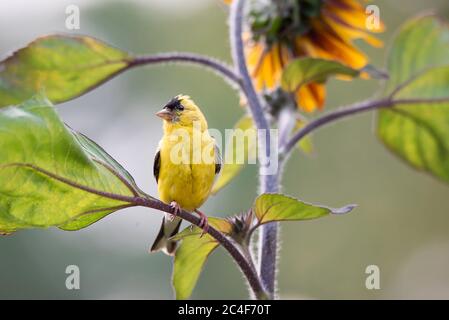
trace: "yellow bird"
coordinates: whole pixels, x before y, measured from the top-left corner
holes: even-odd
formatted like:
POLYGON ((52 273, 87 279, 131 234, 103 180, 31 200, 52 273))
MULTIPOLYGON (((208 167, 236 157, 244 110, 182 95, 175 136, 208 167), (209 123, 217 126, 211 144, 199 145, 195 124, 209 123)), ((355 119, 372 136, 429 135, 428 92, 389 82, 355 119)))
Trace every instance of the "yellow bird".
POLYGON ((163 135, 156 153, 154 163, 154 175, 157 183, 160 200, 174 207, 175 215, 168 214, 164 216, 160 230, 151 248, 151 252, 162 251, 169 255, 173 255, 176 249, 176 242, 169 239, 178 232, 182 220, 175 216, 182 209, 191 212, 195 212, 201 217, 201 226, 206 233, 208 226, 207 217, 197 209, 208 199, 215 177, 221 169, 221 157, 214 139, 209 135, 207 121, 200 109, 188 96, 178 95, 169 101, 162 110, 155 114, 163 119, 163 135))

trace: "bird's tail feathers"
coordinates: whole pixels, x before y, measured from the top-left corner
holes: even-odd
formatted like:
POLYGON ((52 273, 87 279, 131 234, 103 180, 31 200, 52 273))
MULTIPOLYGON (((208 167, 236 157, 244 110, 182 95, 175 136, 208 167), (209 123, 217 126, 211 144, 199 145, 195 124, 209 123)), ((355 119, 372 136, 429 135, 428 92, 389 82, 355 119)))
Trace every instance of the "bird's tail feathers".
POLYGON ((182 219, 176 217, 172 222, 165 216, 162 221, 162 223, 158 234, 152 246, 151 247, 150 252, 155 252, 162 251, 168 255, 174 255, 175 251, 177 247, 177 241, 169 239, 179 232, 180 224, 181 226, 182 219))

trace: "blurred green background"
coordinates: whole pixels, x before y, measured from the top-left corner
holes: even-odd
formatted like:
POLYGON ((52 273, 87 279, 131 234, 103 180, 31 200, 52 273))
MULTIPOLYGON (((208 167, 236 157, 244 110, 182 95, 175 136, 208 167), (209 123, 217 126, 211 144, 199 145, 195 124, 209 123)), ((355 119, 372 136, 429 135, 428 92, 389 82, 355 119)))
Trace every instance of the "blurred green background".
MULTIPOLYGON (((349 215, 304 222, 282 224, 282 244, 278 283, 281 298, 370 299, 449 298, 449 187, 427 175, 413 171, 385 149, 376 139, 373 128, 373 114, 366 114, 323 129, 314 135, 316 151, 312 158, 296 153, 291 159, 284 178, 283 192, 307 201, 335 206, 356 203, 360 206, 349 215), (381 274, 381 290, 365 289, 365 267, 373 264, 379 266, 381 274)), ((173 298, 170 282, 172 261, 162 254, 146 254, 159 226, 161 215, 145 209, 133 208, 114 214, 86 229, 75 232, 66 232, 55 229, 23 231, 0 239, 0 298, 113 299, 158 299, 173 298), (65 286, 65 267, 72 264, 79 265, 81 273, 81 290, 68 291, 65 286)), ((3 57, 41 35, 58 32, 72 32, 65 29, 65 7, 72 3, 81 8, 81 28, 77 33, 94 36, 135 53, 155 53, 165 51, 191 51, 210 55, 230 61, 227 27, 227 8, 218 0, 166 0, 100 1, 2 0, 0 4, 0 53, 3 57)), ((58 107, 66 122, 99 143, 131 172, 144 191, 156 195, 156 184, 152 176, 153 155, 161 135, 161 122, 153 115, 170 97, 180 93, 190 94, 205 112, 211 128, 229 129, 243 113, 236 93, 214 74, 192 67, 170 65, 132 70, 109 82, 89 94, 58 107)), ((209 299, 230 298, 247 298, 247 288, 235 265, 221 248, 211 256, 192 297, 209 299)), ((381 37, 386 43, 386 49, 374 49, 361 44, 376 66, 383 66, 387 47, 397 27, 410 16, 432 9, 447 18, 449 14, 448 1, 397 0, 393 1, 375 1, 388 28, 381 37)), ((203 210, 210 215, 224 216, 248 209, 256 195, 257 185, 256 168, 250 165, 232 184, 207 202, 203 210)), ((369 97, 379 89, 375 80, 343 82, 330 81, 326 109, 369 97)))

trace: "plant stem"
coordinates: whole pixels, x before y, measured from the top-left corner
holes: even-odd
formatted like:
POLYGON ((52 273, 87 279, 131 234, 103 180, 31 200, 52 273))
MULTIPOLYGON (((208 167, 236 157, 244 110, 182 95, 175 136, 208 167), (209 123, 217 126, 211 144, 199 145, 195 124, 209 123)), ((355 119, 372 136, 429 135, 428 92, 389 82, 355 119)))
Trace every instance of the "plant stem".
POLYGON ((214 71, 223 76, 228 80, 234 85, 241 87, 241 82, 239 77, 231 67, 220 61, 216 59, 210 57, 192 53, 186 53, 184 52, 180 53, 174 52, 172 53, 165 53, 152 55, 140 56, 132 59, 128 64, 128 68, 145 65, 152 64, 183 62, 201 66, 208 68, 214 71))
POLYGON ((397 105, 411 104, 409 105, 428 103, 445 103, 449 102, 449 97, 433 98, 428 98, 393 99, 392 96, 377 100, 369 100, 361 102, 358 102, 346 107, 342 107, 326 114, 312 121, 295 133, 292 137, 285 145, 281 145, 280 156, 283 157, 289 153, 300 140, 313 131, 327 124, 332 123, 340 119, 371 110, 385 108, 391 108, 397 105))
POLYGON ((231 6, 230 21, 230 39, 233 59, 241 80, 242 89, 247 99, 250 111, 255 123, 257 129, 264 129, 268 131, 269 125, 267 120, 263 111, 262 105, 260 101, 259 96, 255 90, 246 64, 242 37, 243 19, 243 9, 245 0, 235 0, 231 6))
MULTIPOLYGON (((272 222, 262 225, 259 229, 259 255, 258 253, 259 274, 266 289, 269 292, 271 300, 275 298, 276 286, 276 277, 278 242, 279 222, 272 222)), ((260 176, 260 193, 275 193, 279 191, 279 174, 273 175, 260 176)))
MULTIPOLYGON (((130 196, 115 194, 91 188, 52 173, 46 170, 31 164, 23 163, 12 163, 1 167, 11 167, 16 166, 25 167, 40 173, 50 178, 91 194, 122 202, 124 204, 109 208, 117 210, 134 206, 142 206, 173 214, 175 209, 168 205, 152 197, 146 195, 142 195, 135 196, 140 190, 134 189, 132 185, 126 184, 134 195, 130 196)), ((267 299, 269 296, 266 292, 254 266, 250 256, 246 257, 236 245, 222 233, 209 225, 208 233, 214 238, 226 249, 236 262, 247 279, 255 297, 261 300, 267 299)), ((183 209, 182 211, 176 214, 181 218, 199 227, 201 226, 201 219, 183 209)), ((92 213, 96 210, 87 213, 92 213)))
POLYGON ((322 126, 340 119, 346 117, 366 111, 381 108, 387 108, 392 106, 396 103, 394 101, 387 98, 387 99, 374 100, 370 100, 353 104, 353 105, 347 107, 343 107, 336 110, 328 113, 312 121, 302 128, 295 133, 292 137, 286 144, 281 147, 280 153, 284 155, 288 154, 300 140, 313 131, 322 126))
MULTIPOLYGON (((234 0, 231 6, 230 21, 230 40, 234 63, 240 75, 242 91, 246 96, 251 115, 258 130, 264 130, 266 143, 262 143, 262 139, 258 139, 259 145, 259 159, 262 157, 261 165, 259 169, 260 183, 260 193, 273 193, 278 191, 278 172, 271 174, 267 174, 266 169, 268 163, 266 160, 271 158, 270 141, 270 128, 257 93, 254 87, 246 64, 242 37, 243 25, 243 11, 246 0, 234 0)), ((264 286, 267 290, 271 299, 274 298, 275 286, 277 243, 278 223, 269 223, 261 227, 259 242, 259 275, 264 286)))
MULTIPOLYGON (((222 233, 211 226, 209 226, 207 233, 217 240, 229 253, 238 265, 248 281, 255 297, 260 300, 266 300, 269 296, 265 290, 254 267, 252 260, 248 260, 252 257, 247 257, 237 246, 222 233)), ((173 214, 174 210, 172 207, 158 200, 141 197, 136 197, 131 201, 137 206, 142 206, 173 214)), ((184 210, 183 210, 177 214, 177 216, 199 227, 201 226, 201 219, 190 213, 184 210)))

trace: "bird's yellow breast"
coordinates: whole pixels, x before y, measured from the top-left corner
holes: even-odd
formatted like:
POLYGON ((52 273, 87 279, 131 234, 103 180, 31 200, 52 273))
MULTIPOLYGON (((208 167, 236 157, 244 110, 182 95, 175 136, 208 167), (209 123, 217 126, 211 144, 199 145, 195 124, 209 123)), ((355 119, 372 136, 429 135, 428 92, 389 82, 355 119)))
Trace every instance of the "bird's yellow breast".
MULTIPOLYGON (((180 142, 170 138, 168 135, 164 135, 160 143, 160 167, 158 183, 158 190, 160 199, 165 203, 169 203, 175 201, 184 209, 188 211, 192 211, 200 207, 207 199, 210 193, 215 177, 215 162, 201 157, 194 159, 194 154, 201 154, 206 150, 210 151, 212 160, 214 157, 215 150, 209 146, 214 145, 214 141, 207 133, 200 142, 194 144, 192 140, 188 143, 180 144, 180 142), (187 157, 182 162, 182 154, 187 157)), ((190 138, 193 131, 189 130, 190 138)))

